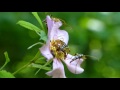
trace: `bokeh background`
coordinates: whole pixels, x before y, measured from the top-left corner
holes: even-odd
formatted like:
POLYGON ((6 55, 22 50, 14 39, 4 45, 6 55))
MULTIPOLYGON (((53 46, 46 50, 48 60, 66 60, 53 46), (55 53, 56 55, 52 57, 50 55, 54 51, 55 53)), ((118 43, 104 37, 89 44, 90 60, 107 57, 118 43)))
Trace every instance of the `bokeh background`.
MULTIPOLYGON (((95 56, 97 58, 93 58, 87 57, 87 59, 82 63, 81 67, 84 68, 84 72, 81 74, 76 75, 69 72, 65 65, 65 72, 67 77, 74 78, 116 78, 120 77, 120 13, 118 12, 51 12, 47 13, 43 12, 38 12, 38 13, 42 20, 45 20, 46 15, 48 14, 61 19, 63 21, 65 21, 62 27, 60 28, 66 30, 69 34, 69 46, 71 50, 70 54, 81 53, 87 55, 95 56), (95 59, 98 58, 99 60, 95 59)), ((27 48, 31 45, 39 41, 39 36, 33 31, 31 31, 16 24, 19 20, 24 20, 32 23, 39 27, 39 23, 37 21, 31 13, 32 12, 0 12, 0 67, 3 65, 5 61, 4 52, 7 51, 11 60, 4 69, 12 73, 24 65, 34 57, 38 50, 40 46, 38 45, 33 48, 29 50, 27 48)), ((16 74, 15 77, 20 78, 44 78, 49 77, 45 75, 46 70, 42 70, 36 75, 34 75, 37 69, 35 68, 28 67, 16 74)))

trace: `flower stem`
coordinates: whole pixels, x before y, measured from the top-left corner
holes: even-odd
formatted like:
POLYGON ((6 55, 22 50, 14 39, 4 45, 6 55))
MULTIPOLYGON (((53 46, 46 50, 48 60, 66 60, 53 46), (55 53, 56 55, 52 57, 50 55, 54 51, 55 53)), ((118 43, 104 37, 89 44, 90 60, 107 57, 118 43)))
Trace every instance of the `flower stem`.
POLYGON ((14 75, 26 67, 30 64, 32 63, 30 62, 28 62, 28 63, 16 71, 12 73, 14 75))
POLYGON ((22 67, 20 68, 16 71, 12 73, 14 75, 20 71, 25 68, 29 65, 34 62, 38 59, 38 55, 40 55, 39 51, 38 51, 34 58, 31 60, 26 64, 22 67))

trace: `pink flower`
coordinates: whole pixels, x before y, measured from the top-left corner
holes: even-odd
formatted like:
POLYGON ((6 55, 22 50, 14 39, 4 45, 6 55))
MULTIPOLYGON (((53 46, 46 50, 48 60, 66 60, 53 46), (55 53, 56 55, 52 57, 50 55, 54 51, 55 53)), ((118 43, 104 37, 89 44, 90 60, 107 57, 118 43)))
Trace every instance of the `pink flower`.
POLYGON ((81 68, 80 65, 83 61, 83 59, 79 59, 74 61, 70 63, 70 61, 76 56, 73 56, 69 54, 68 53, 65 59, 66 60, 59 60, 55 57, 53 55, 51 52, 50 48, 51 46, 51 41, 55 40, 59 40, 63 41, 67 46, 69 38, 69 37, 67 32, 64 30, 60 30, 59 27, 62 26, 62 22, 60 20, 56 20, 56 21, 49 16, 47 16, 46 21, 47 21, 48 33, 48 39, 45 45, 43 45, 40 49, 41 52, 44 57, 46 57, 47 61, 51 59, 53 59, 53 70, 50 71, 46 73, 48 75, 53 77, 54 78, 66 78, 65 74, 64 67, 61 61, 63 61, 67 66, 67 67, 69 70, 70 71, 75 74, 79 74, 83 72, 85 70, 81 68))

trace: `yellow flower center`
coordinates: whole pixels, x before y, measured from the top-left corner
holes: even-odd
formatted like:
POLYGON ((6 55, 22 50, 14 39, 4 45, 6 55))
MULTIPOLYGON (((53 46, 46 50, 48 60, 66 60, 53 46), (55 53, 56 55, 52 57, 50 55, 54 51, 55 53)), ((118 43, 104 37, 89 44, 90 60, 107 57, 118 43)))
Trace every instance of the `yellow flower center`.
POLYGON ((61 40, 57 39, 58 40, 52 40, 50 43, 50 50, 53 56, 59 60, 64 60, 69 52, 70 52, 70 50, 66 44, 64 44, 66 43, 61 40))

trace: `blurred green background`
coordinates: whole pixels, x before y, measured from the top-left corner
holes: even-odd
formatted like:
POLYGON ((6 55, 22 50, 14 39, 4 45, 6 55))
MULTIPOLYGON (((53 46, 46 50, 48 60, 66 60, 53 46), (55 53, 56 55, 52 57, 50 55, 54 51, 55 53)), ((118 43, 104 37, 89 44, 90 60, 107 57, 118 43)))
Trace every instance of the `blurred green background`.
MULTIPOLYGON (((81 53, 87 55, 96 56, 94 57, 100 58, 99 59, 87 57, 87 59, 82 63, 81 67, 84 68, 84 72, 81 74, 76 75, 71 73, 66 67, 64 63, 66 76, 72 78, 116 78, 120 77, 120 13, 118 12, 51 12, 47 13, 43 12, 38 12, 38 13, 42 20, 45 20, 47 14, 51 14, 54 18, 55 17, 59 18, 65 21, 65 23, 63 23, 63 27, 61 27, 61 29, 66 30, 69 34, 69 46, 71 50, 71 54, 73 55, 76 53, 81 53)), ((38 45, 33 48, 29 50, 27 48, 31 45, 39 41, 39 36, 33 31, 31 31, 16 24, 19 20, 24 20, 32 23, 39 27, 39 23, 37 21, 31 13, 32 12, 0 12, 0 68, 4 63, 5 61, 4 52, 7 51, 11 60, 4 69, 12 73, 24 65, 34 57, 40 47, 39 45, 38 45)), ((47 77, 44 73, 48 71, 41 70, 37 75, 34 75, 37 69, 29 67, 28 67, 16 74, 15 77, 20 78, 43 78, 47 77)))

